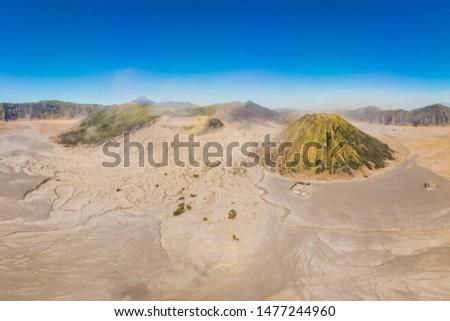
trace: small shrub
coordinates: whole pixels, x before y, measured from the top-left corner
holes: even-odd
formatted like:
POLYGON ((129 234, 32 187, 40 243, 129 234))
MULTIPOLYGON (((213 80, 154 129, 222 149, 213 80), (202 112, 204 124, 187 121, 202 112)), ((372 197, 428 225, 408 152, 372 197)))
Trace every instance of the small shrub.
POLYGON ((195 178, 199 178, 199 175, 198 174, 194 174, 193 177, 195 178))
POLYGON ((188 204, 186 207, 187 210, 191 210, 192 209, 191 205, 188 204))
POLYGON ((239 238, 235 235, 233 234, 232 238, 233 236, 233 240, 238 241, 239 241, 239 238))
POLYGON ((232 219, 236 218, 237 214, 235 210, 233 209, 231 209, 228 214, 228 218, 231 219, 232 219))
POLYGON ((190 197, 193 198, 197 197, 197 195, 195 194, 190 194, 190 197))
POLYGON ((185 197, 183 196, 178 198, 180 199, 178 200, 185 200, 185 197))
POLYGON ((206 221, 204 222, 208 221, 208 218, 207 217, 203 217, 203 221, 206 221))
POLYGON ((179 204, 178 203, 178 207, 173 213, 174 216, 178 216, 185 212, 185 204, 184 202, 179 204))

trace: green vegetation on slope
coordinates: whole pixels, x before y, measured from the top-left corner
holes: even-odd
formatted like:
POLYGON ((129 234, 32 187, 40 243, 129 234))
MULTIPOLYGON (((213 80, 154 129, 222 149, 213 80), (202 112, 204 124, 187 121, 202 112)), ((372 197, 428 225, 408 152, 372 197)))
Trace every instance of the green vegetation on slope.
MULTIPOLYGON (((328 169, 332 173, 338 172, 340 169, 348 173, 350 168, 355 170, 365 166, 370 169, 386 167, 385 160, 393 160, 393 152, 388 145, 383 143, 377 139, 363 132, 348 122, 337 114, 307 114, 302 117, 288 126, 283 135, 283 140, 293 142, 293 146, 278 163, 282 172, 283 172, 285 160, 292 160, 294 154, 302 151, 305 144, 309 142, 318 142, 324 146, 326 145, 326 132, 332 132, 333 138, 333 148, 341 141, 347 142, 339 152, 342 157, 348 166, 340 166, 336 165, 332 168, 325 168, 324 159, 325 155, 324 150, 311 149, 309 159, 312 160, 316 159, 317 163, 321 165, 316 168, 316 174, 328 169)), ((301 163, 297 168, 293 168, 293 172, 306 167, 301 163)))
POLYGON ((138 129, 146 125, 158 117, 152 114, 151 109, 148 105, 138 104, 127 104, 125 105, 110 107, 86 118, 82 121, 78 129, 60 135, 60 143, 67 145, 103 143, 109 139, 120 136, 124 133, 138 129))
POLYGON ((217 111, 218 107, 216 106, 206 106, 202 107, 196 107, 188 109, 186 108, 188 111, 189 116, 213 116, 217 111))

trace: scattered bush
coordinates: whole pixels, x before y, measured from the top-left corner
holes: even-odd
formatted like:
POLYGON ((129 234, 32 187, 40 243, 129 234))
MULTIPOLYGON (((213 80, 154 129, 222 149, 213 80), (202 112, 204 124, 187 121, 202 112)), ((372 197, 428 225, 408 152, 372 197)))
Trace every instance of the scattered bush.
POLYGON ((179 204, 178 203, 178 207, 173 213, 174 216, 178 216, 185 212, 185 204, 184 202, 179 204))
POLYGON ((232 219, 236 218, 237 214, 235 210, 233 209, 231 209, 228 214, 228 218, 231 219, 232 219))
POLYGON ((233 234, 232 238, 233 236, 233 240, 238 241, 239 241, 239 238, 235 235, 233 234))

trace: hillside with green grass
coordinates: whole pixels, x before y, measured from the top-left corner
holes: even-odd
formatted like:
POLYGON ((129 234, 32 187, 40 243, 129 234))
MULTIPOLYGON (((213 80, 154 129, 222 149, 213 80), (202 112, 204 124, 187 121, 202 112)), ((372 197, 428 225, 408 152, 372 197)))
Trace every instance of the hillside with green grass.
POLYGON ((124 105, 110 107, 88 117, 83 120, 77 129, 63 134, 59 136, 60 143, 66 145, 89 144, 98 144, 119 136, 126 132, 131 132, 148 125, 159 116, 153 114, 152 108, 148 105, 142 104, 128 104, 124 105))
POLYGON ((336 114, 307 114, 290 124, 280 137, 280 140, 293 142, 293 148, 288 149, 285 157, 278 158, 278 165, 281 172, 291 171, 295 172, 301 170, 313 170, 317 173, 321 173, 326 171, 332 174, 341 172, 350 173, 350 170, 357 170, 365 167, 369 169, 386 167, 386 160, 394 159, 393 152, 388 145, 383 143, 377 139, 363 132, 338 115, 336 114), (308 167, 302 162, 296 167, 288 170, 284 164, 286 160, 293 160, 294 153, 301 153, 304 147, 309 142, 319 142, 324 148, 320 149, 312 148, 309 151, 309 159, 319 166, 308 167), (325 161, 325 150, 327 143, 327 132, 332 132, 332 144, 331 149, 335 147, 339 142, 345 142, 345 145, 341 148, 339 152, 345 162, 344 166, 335 162, 333 163, 331 168, 326 166, 325 161))

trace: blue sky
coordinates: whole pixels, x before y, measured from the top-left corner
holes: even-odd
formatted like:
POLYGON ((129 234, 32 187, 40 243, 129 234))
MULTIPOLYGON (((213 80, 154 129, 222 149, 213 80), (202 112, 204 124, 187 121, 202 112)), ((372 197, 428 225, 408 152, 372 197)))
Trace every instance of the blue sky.
POLYGON ((94 1, 8 1, 0 0, 0 101, 26 101, 52 98, 82 102, 113 103, 124 102, 142 94, 154 100, 188 100, 201 104, 233 100, 252 100, 274 107, 327 108, 364 106, 369 104, 407 108, 440 101, 450 101, 450 2, 443 1, 325 1, 321 0, 297 1, 210 1, 94 1))

